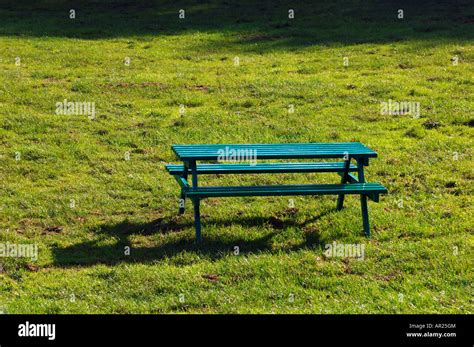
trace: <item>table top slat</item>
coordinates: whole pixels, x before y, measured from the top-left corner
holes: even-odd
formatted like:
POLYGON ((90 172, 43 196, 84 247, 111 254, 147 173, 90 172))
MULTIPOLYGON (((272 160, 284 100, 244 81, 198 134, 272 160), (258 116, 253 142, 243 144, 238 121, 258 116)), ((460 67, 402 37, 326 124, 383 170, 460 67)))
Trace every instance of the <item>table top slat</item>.
POLYGON ((278 144, 202 144, 180 145, 174 145, 171 147, 180 160, 217 160, 224 154, 232 155, 234 151, 247 151, 251 150, 256 159, 295 159, 304 158, 308 159, 315 158, 339 158, 343 157, 347 154, 354 158, 369 158, 378 156, 376 152, 359 142, 348 142, 344 143, 300 143, 278 144))

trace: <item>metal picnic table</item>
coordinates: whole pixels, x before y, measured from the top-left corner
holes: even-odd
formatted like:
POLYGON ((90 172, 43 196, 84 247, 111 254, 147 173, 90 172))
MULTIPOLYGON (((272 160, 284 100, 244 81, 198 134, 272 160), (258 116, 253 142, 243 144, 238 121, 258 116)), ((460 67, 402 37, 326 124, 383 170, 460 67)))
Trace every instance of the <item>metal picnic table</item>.
POLYGON ((201 240, 200 202, 202 198, 218 197, 259 196, 312 195, 338 195, 337 210, 342 209, 345 195, 353 194, 360 195, 364 232, 369 237, 370 229, 367 204, 367 197, 378 203, 380 194, 387 193, 387 189, 379 183, 366 183, 364 169, 369 163, 369 158, 377 158, 377 153, 360 142, 345 142, 343 143, 299 143, 277 144, 203 144, 173 145, 172 149, 176 155, 183 163, 166 165, 166 169, 177 181, 181 188, 181 195, 179 212, 184 214, 184 205, 186 197, 193 201, 196 235, 196 239, 201 240), (261 174, 284 173, 308 173, 310 172, 335 172, 341 176, 340 184, 282 185, 230 186, 199 186, 198 175, 223 174, 261 174), (259 162, 263 160, 277 160, 310 159, 342 159, 342 161, 334 161, 324 162, 316 161, 294 162, 259 162), (254 155, 255 162, 240 163, 238 155, 242 154, 249 155, 254 155), (196 164, 198 161, 215 162, 211 163, 196 164), (188 183, 188 174, 192 179, 192 185, 188 183), (357 176, 352 175, 353 171, 357 172, 357 176), (357 165, 352 164, 353 159, 357 165))

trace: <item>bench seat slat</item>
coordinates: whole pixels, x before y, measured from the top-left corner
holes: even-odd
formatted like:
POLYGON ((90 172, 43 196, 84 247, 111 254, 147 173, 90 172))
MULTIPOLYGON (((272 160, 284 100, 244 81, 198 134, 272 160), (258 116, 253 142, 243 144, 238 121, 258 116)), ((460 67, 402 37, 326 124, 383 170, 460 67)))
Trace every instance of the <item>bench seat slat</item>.
MULTIPOLYGON (((251 173, 292 173, 315 172, 344 172, 344 162, 318 162, 316 163, 259 163, 255 165, 247 164, 197 164, 197 170, 198 174, 228 174, 251 173)), ((184 165, 180 164, 165 165, 168 172, 173 175, 182 175, 184 171, 184 165)), ((351 164, 349 171, 356 171, 357 169, 356 165, 351 164)))
POLYGON ((272 196, 295 195, 321 195, 344 194, 382 194, 387 193, 387 189, 379 183, 355 183, 353 184, 327 184, 305 185, 260 186, 243 186, 201 187, 189 189, 185 194, 191 197, 219 197, 242 196, 272 196))

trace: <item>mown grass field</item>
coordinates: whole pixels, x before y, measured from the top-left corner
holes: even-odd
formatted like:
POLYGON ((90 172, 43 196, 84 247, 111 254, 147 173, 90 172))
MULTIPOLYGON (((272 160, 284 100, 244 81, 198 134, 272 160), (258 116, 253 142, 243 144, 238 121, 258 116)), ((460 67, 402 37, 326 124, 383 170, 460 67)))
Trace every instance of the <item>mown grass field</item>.
MULTIPOLYGON (((73 7, 62 1, 35 1, 28 5, 1 5, 0 15, 0 243, 37 243, 40 258, 0 258, 0 311, 11 313, 473 313, 473 182, 474 8, 468 0, 454 3, 354 1, 273 3, 231 2, 182 3, 170 2, 79 2, 73 7), (202 204, 204 243, 195 244, 191 204, 184 216, 177 216, 178 185, 164 170, 164 163, 177 162, 169 146, 176 143, 332 142, 360 141, 380 153, 366 170, 367 180, 384 184, 391 192, 378 203, 369 202, 372 238, 363 237, 358 197, 347 197, 344 211, 335 212, 336 197, 295 197, 293 203, 286 197, 209 199, 202 204), (335 241, 346 244, 356 243, 365 245, 364 260, 324 256, 324 246, 335 241), (64 100, 96 102, 96 117, 55 114, 56 103, 64 100), (420 116, 381 114, 381 103, 389 100, 420 102, 420 116), (69 19, 69 9, 76 8, 76 20, 69 19), (295 9, 295 19, 288 19, 288 9, 295 9), (397 9, 404 9, 404 19, 397 19, 397 9), (180 8, 185 9, 185 20, 177 17, 180 8)), ((205 177, 202 184, 250 184, 339 182, 339 176, 323 174, 205 177)))

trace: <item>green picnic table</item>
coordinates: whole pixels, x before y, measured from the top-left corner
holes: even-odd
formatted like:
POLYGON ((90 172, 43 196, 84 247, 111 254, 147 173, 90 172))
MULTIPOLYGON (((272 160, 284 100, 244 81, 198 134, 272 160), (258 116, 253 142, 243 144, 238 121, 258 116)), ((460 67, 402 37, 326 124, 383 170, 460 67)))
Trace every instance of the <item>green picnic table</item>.
POLYGON ((364 167, 369 165, 369 158, 378 157, 376 152, 359 142, 348 142, 344 143, 300 143, 278 144, 203 144, 173 145, 172 149, 176 155, 183 163, 166 165, 166 169, 177 181, 181 188, 181 192, 179 204, 179 213, 184 213, 185 199, 189 198, 193 201, 196 239, 201 240, 200 202, 203 198, 220 197, 265 196, 317 195, 338 195, 337 206, 338 210, 342 209, 345 195, 360 195, 364 233, 370 237, 370 229, 367 204, 368 198, 378 203, 380 194, 387 193, 387 189, 380 183, 367 183, 364 174, 364 167), (242 186, 206 186, 202 187, 198 185, 198 176, 216 174, 261 174, 284 173, 309 173, 312 172, 331 172, 338 173, 341 177, 340 184, 270 185, 242 186), (276 160, 307 159, 342 159, 342 161, 268 162, 257 162, 261 160, 276 160), (214 163, 197 164, 198 161, 209 161, 214 163), (188 181, 188 174, 192 179, 192 186, 188 181), (356 176, 351 172, 358 172, 356 176))

